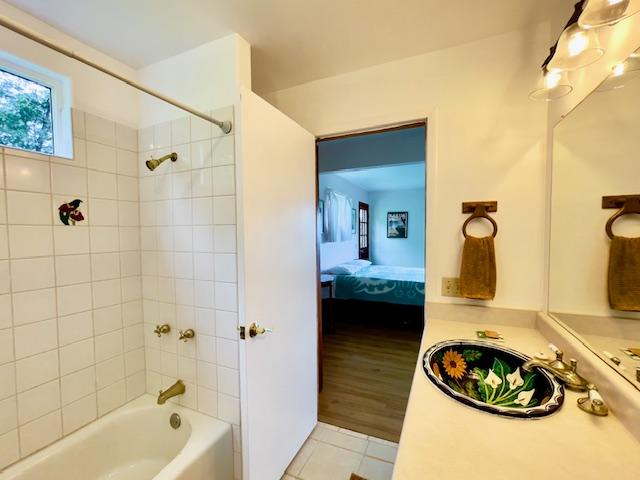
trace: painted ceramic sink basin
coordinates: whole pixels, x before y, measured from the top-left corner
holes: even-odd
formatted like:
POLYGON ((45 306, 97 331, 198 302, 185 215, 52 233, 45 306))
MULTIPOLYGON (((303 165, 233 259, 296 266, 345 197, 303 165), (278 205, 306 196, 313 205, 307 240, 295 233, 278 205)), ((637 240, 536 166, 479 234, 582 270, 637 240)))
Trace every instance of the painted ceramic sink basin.
POLYGON ((531 372, 524 371, 521 365, 531 358, 511 349, 485 341, 463 340, 449 340, 435 344, 425 352, 423 368, 428 379, 442 392, 461 403, 479 410, 502 416, 520 418, 536 418, 550 415, 559 409, 564 399, 564 388, 546 372, 538 369, 531 372))

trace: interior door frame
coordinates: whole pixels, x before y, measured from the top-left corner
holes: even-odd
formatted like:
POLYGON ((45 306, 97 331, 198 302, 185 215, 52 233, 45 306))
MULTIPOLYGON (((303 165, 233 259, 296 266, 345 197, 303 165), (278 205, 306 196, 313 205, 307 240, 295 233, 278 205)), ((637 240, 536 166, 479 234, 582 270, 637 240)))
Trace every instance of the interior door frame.
MULTIPOLYGON (((428 208, 431 203, 429 199, 431 189, 428 181, 434 176, 429 174, 429 164, 427 160, 430 156, 431 141, 433 134, 429 132, 433 122, 429 120, 432 116, 424 116, 423 118, 387 124, 327 135, 316 136, 316 170, 315 174, 316 186, 316 212, 319 212, 319 177, 320 173, 319 164, 319 151, 318 144, 325 141, 355 137, 425 126, 425 168, 426 176, 425 183, 426 187, 425 204, 425 240, 424 244, 425 254, 425 270, 427 266, 427 240, 429 236, 429 229, 427 220, 429 216, 428 208)), ((318 293, 317 302, 318 345, 318 391, 321 392, 323 388, 323 323, 322 296, 320 260, 320 247, 321 237, 316 231, 316 252, 318 293)), ((424 320, 426 325, 426 313, 427 303, 425 300, 424 320)))

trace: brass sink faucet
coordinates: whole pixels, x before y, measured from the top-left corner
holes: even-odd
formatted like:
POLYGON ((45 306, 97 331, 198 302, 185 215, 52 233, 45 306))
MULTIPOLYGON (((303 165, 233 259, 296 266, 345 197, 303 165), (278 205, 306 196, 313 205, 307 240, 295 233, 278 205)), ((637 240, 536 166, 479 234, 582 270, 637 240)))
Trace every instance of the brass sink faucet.
POLYGON ((157 400, 157 404, 161 405, 165 403, 169 398, 179 395, 184 394, 186 390, 184 383, 179 379, 170 387, 165 391, 160 390, 157 400))
POLYGON ((555 350, 556 354, 556 360, 549 362, 539 359, 532 359, 524 363, 522 367, 525 371, 530 372, 536 367, 549 373, 563 384, 570 390, 584 392, 588 392, 588 396, 576 400, 580 409, 588 413, 599 416, 604 416, 608 415, 608 408, 599 393, 596 385, 586 379, 577 373, 577 360, 571 359, 570 364, 566 364, 563 360, 563 352, 559 350, 555 350))

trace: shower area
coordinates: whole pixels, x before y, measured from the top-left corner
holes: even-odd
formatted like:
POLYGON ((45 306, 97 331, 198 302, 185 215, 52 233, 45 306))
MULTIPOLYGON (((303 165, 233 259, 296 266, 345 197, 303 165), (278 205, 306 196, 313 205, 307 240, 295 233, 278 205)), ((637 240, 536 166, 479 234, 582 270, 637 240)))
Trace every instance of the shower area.
POLYGON ((150 478, 168 468, 167 478, 241 478, 238 307, 236 243, 236 196, 234 112, 239 101, 240 80, 223 72, 233 70, 238 60, 238 39, 233 36, 125 75, 179 97, 185 97, 196 109, 140 91, 139 84, 110 76, 112 66, 101 71, 84 64, 79 54, 69 59, 65 49, 50 49, 2 29, 23 56, 11 59, 19 66, 34 66, 28 58, 43 57, 45 66, 67 78, 67 98, 51 107, 69 116, 67 157, 0 146, 0 437, 0 478, 69 478, 79 457, 86 460, 74 478, 150 478), (166 391, 179 380, 184 391, 157 407, 158 391, 166 391), (169 422, 170 413, 181 414, 180 439, 176 440, 169 422), (175 70, 189 63, 199 76, 176 77, 175 70), (183 449, 188 449, 192 458, 177 465, 174 458, 183 449), (92 461, 108 448, 110 461, 92 461))

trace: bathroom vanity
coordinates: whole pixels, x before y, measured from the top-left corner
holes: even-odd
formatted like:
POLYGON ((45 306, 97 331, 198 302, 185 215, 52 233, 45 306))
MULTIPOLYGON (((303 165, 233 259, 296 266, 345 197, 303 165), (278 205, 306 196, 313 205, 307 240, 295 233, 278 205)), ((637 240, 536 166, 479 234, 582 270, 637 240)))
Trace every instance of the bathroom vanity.
MULTIPOLYGON (((446 318, 436 315, 428 319, 421 346, 404 423, 393 479, 397 480, 454 479, 470 478, 483 479, 513 478, 530 479, 550 477, 572 479, 628 478, 629 472, 640 471, 639 442, 613 412, 602 418, 583 412, 577 407, 577 400, 587 394, 565 389, 563 407, 550 415, 535 419, 507 418, 475 409, 459 403, 434 387, 425 374, 423 368, 423 354, 435 343, 452 339, 477 340, 476 331, 487 328, 502 333, 505 341, 496 343, 533 357, 538 351, 552 356, 548 348, 549 340, 540 331, 548 320, 541 316, 515 311, 499 316, 498 323, 490 323, 476 314, 478 310, 488 310, 475 307, 454 307, 448 310, 446 318), (450 314, 458 309, 462 314, 450 314)), ((560 342, 554 339, 560 348, 564 348, 560 342)), ((603 396, 607 402, 607 393, 603 391, 603 396)), ((578 372, 582 366, 579 360, 578 372)))

